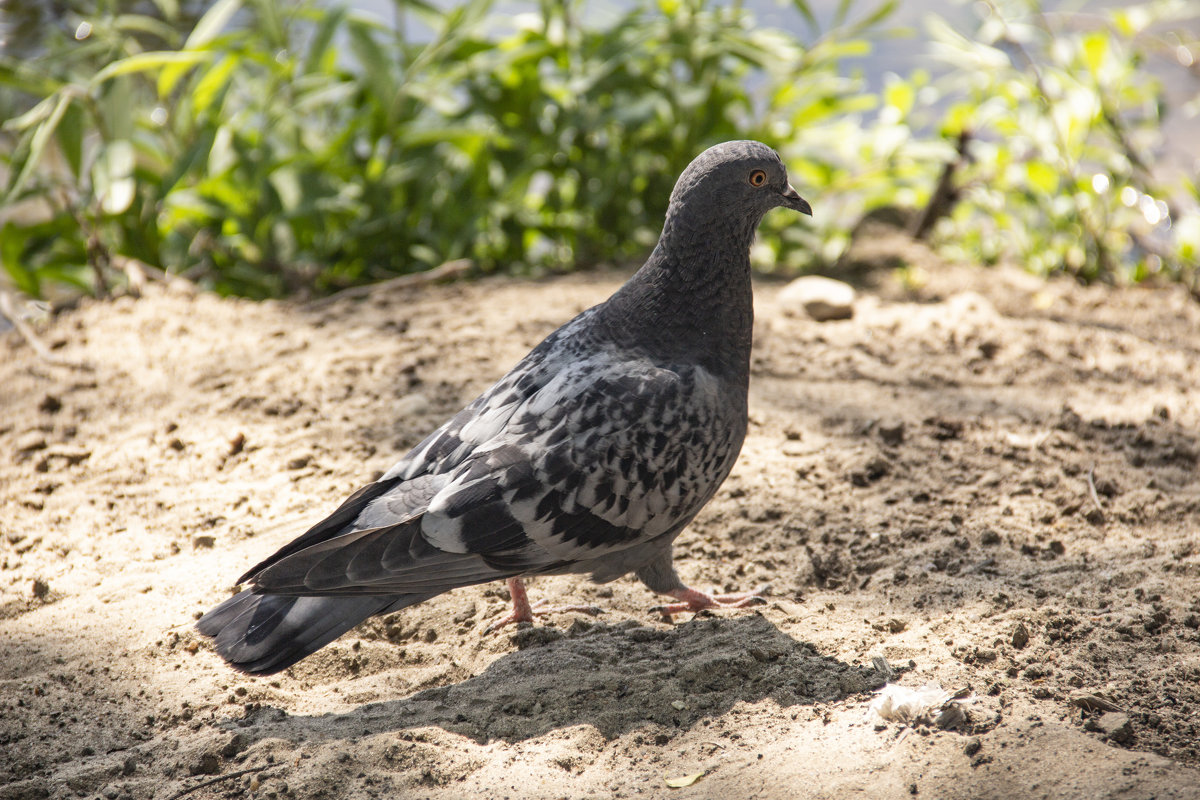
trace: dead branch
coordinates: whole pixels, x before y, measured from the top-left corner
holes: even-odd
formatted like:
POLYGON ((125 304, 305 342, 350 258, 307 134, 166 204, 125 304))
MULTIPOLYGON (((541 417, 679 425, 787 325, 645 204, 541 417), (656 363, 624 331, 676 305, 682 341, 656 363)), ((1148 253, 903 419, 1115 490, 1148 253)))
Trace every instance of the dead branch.
POLYGON ((308 303, 303 307, 310 310, 322 308, 343 299, 361 299, 379 291, 385 291, 398 288, 410 288, 458 279, 467 273, 474 265, 470 259, 458 259, 446 262, 427 271, 399 276, 373 284, 351 287, 308 303))

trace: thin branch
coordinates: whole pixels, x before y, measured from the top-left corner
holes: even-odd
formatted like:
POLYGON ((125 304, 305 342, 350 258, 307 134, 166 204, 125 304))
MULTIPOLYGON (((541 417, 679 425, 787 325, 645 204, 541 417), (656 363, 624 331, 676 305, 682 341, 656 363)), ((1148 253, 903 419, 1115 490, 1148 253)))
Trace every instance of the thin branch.
POLYGON ((361 299, 378 291, 427 285, 440 282, 453 280, 463 276, 473 267, 473 262, 468 259, 459 259, 446 262, 430 270, 396 277, 376 283, 352 287, 346 289, 308 303, 304 307, 309 310, 322 308, 344 299, 361 299))
POLYGON ((104 274, 105 265, 111 265, 111 259, 108 249, 102 241, 96 229, 91 226, 78 207, 68 199, 65 188, 63 194, 65 208, 74 218, 78 226, 87 236, 86 250, 88 265, 92 268, 96 282, 96 290, 97 296, 102 298, 108 296, 110 287, 104 274))
POLYGON ((957 157, 945 163, 936 187, 924 209, 911 226, 910 233, 913 239, 924 240, 937 220, 949 214, 957 198, 958 192, 954 185, 954 176, 967 159, 967 149, 972 136, 970 131, 964 130, 959 133, 957 144, 957 157))
POLYGON ((8 291, 0 290, 0 316, 7 318, 29 346, 41 360, 48 364, 80 370, 88 370, 92 369, 86 364, 67 360, 55 355, 51 350, 36 334, 24 319, 17 313, 12 296, 8 291))
POLYGON ((248 774, 261 772, 283 766, 279 764, 269 764, 245 769, 219 776, 202 782, 179 792, 171 796, 168 800, 177 800, 198 790, 215 784, 221 782, 238 778, 248 774))

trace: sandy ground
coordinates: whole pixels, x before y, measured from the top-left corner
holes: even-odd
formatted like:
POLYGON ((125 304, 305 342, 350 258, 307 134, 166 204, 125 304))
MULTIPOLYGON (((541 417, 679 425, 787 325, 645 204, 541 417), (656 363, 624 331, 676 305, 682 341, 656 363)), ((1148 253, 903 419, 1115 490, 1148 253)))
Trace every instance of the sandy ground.
POLYGON ((781 306, 778 285, 760 285, 749 438, 735 473, 676 546, 682 576, 701 587, 773 586, 769 605, 664 623, 648 610, 657 600, 631 578, 600 588, 570 577, 533 580, 531 596, 603 605, 601 617, 561 613, 540 626, 487 637, 480 629, 507 604, 502 584, 465 589, 359 628, 298 666, 268 679, 231 672, 190 628, 195 617, 229 593, 236 575, 317 520, 492 381, 554 327, 614 290, 623 274, 593 274, 533 283, 505 279, 377 293, 316 309, 155 289, 142 298, 86 303, 41 325, 41 336, 74 368, 40 361, 13 331, 0 340, 0 798, 759 798, 1200 798, 1200 306, 1178 290, 1083 288, 1009 272, 940 267, 915 291, 888 282, 859 299, 853 320, 816 323, 781 306), (885 722, 869 710, 874 690, 885 683, 970 690, 967 718, 951 728, 885 722))

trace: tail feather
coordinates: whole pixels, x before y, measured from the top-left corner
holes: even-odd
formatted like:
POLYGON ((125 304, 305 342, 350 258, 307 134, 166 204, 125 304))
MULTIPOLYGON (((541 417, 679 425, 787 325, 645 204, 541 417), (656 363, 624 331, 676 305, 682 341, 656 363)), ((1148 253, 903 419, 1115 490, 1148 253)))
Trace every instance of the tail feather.
POLYGON ((397 610, 423 601, 434 595, 428 594, 342 597, 338 596, 308 597, 261 594, 246 590, 225 601, 202 616, 196 625, 200 633, 213 639, 217 652, 236 669, 253 674, 270 674, 283 670, 329 643, 371 616, 397 610))

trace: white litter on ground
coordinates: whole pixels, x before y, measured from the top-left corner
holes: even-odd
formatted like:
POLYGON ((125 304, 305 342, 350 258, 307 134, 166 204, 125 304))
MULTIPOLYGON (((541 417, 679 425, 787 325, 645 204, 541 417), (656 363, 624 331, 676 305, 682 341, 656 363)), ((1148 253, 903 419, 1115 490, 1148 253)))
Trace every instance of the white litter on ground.
POLYGON ((876 693, 876 697, 870 705, 868 713, 873 712, 886 722, 898 722, 911 726, 922 724, 933 724, 942 729, 952 728, 967 720, 966 706, 977 700, 967 689, 950 692, 939 686, 928 684, 916 689, 893 684, 887 684, 876 693))

